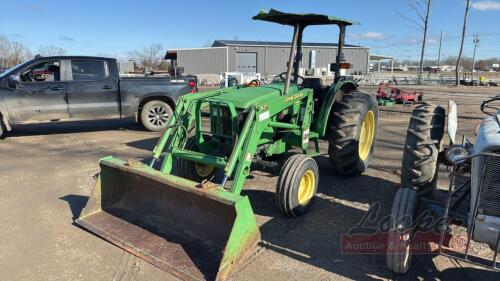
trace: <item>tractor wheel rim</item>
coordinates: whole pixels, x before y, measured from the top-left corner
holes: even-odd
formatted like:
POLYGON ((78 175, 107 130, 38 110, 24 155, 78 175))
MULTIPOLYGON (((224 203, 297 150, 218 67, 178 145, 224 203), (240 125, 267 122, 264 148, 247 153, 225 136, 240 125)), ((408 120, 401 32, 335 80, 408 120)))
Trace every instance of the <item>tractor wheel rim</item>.
POLYGON ((195 163, 195 169, 198 176, 202 177, 206 177, 210 175, 213 171, 214 170, 214 166, 197 163, 195 163))
POLYGON ((165 126, 168 120, 169 116, 165 108, 160 106, 156 106, 156 107, 151 108, 148 113, 148 121, 153 125, 157 127, 161 127, 165 126))
POLYGON ((315 176, 313 171, 311 170, 307 170, 301 178, 300 181, 298 193, 298 201, 300 205, 304 205, 308 203, 311 199, 313 197, 315 186, 315 176))
POLYGON ((358 148, 359 158, 364 161, 368 158, 371 150, 375 133, 375 117, 373 111, 368 111, 365 115, 361 128, 359 139, 359 146, 358 148))

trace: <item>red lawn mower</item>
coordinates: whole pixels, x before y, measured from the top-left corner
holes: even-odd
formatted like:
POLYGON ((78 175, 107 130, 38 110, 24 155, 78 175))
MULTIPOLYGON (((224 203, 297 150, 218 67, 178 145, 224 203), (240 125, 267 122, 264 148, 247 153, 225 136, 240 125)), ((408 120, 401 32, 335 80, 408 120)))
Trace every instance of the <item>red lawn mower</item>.
POLYGON ((376 96, 379 103, 385 101, 392 101, 396 103, 405 104, 415 104, 423 101, 423 92, 419 91, 406 91, 392 86, 386 83, 381 83, 377 92, 376 96), (386 90, 387 89, 390 91, 386 92, 386 90))

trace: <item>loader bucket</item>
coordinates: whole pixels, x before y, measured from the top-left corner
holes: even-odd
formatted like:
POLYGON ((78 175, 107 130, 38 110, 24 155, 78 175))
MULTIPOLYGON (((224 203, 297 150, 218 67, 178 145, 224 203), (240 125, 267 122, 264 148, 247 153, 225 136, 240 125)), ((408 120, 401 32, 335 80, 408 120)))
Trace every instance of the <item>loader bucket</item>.
POLYGON ((162 269, 167 271, 184 280, 225 280, 249 257, 260 238, 260 234, 248 198, 228 192, 215 185, 202 188, 197 183, 171 175, 162 173, 142 164, 129 164, 116 158, 108 157, 100 160, 101 173, 91 196, 76 223, 91 232, 162 269))

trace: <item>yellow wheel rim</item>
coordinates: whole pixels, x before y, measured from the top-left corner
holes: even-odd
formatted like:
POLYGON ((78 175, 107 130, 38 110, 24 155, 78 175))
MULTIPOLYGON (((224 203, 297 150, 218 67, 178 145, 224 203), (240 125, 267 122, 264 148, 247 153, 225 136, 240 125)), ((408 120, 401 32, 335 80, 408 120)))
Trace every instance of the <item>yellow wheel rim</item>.
POLYGON ((314 194, 315 184, 315 176, 313 171, 311 170, 307 170, 301 178, 298 193, 298 201, 300 205, 304 205, 308 203, 310 201, 314 194))
POLYGON ((198 176, 202 177, 206 177, 210 175, 213 171, 214 170, 214 166, 197 163, 195 163, 195 169, 198 176))
POLYGON ((362 124, 359 139, 359 149, 358 147, 359 158, 363 161, 367 159, 370 153, 372 146, 375 133, 375 117, 373 111, 368 111, 365 116, 362 124))

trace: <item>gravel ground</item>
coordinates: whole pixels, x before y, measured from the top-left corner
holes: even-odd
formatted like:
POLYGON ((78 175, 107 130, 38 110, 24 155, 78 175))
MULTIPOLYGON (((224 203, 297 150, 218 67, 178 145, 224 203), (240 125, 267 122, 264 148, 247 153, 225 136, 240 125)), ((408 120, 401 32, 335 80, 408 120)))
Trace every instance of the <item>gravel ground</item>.
MULTIPOLYGON (((99 171, 97 163, 99 158, 110 155, 124 159, 149 157, 159 135, 145 131, 130 121, 111 121, 56 123, 17 126, 0 145, 0 280, 177 280, 170 275, 74 225, 73 221, 85 205, 99 171)), ((412 269, 406 276, 393 275, 385 268, 385 255, 345 254, 341 252, 340 237, 358 224, 371 208, 380 207, 378 216, 370 225, 376 225, 382 217, 388 213, 399 182, 399 170, 409 113, 392 112, 381 109, 378 143, 371 167, 364 175, 354 178, 337 177, 330 174, 327 156, 316 157, 320 170, 319 192, 311 212, 297 219, 284 219, 274 207, 274 192, 277 176, 256 170, 247 182, 244 194, 249 196, 262 233, 262 241, 251 261, 234 276, 234 280, 373 280, 387 279, 410 280, 418 279, 467 280, 498 280, 498 274, 442 257, 419 255, 415 257, 412 269)), ((478 103, 482 99, 495 93, 496 89, 444 88, 424 88, 425 99, 444 105, 449 97, 457 101, 461 113, 480 116, 478 103)), ((460 131, 469 134, 480 119, 460 119, 460 131)), ((441 185, 446 184, 446 178, 442 176, 441 185)), ((410 111, 402 106, 399 111, 410 111)), ((365 91, 376 91, 373 87, 365 91)), ((327 144, 322 143, 323 152, 327 144)))

